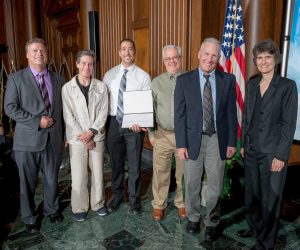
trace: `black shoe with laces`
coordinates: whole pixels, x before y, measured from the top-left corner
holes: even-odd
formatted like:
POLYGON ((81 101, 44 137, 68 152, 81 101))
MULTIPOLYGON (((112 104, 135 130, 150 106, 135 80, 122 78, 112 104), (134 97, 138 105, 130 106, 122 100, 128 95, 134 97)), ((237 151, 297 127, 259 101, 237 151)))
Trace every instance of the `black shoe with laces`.
POLYGON ((107 209, 109 213, 116 212, 114 211, 118 210, 122 202, 122 199, 119 199, 115 197, 113 197, 107 206, 107 209))
POLYGON ((29 224, 25 224, 26 228, 26 231, 31 234, 35 233, 39 231, 39 228, 37 224, 36 223, 33 223, 29 224))
POLYGON ((250 228, 239 230, 237 233, 237 235, 242 238, 249 238, 254 236, 254 231, 249 227, 250 228))
POLYGON ((218 239, 220 235, 218 234, 220 234, 217 228, 218 227, 206 227, 205 233, 204 236, 205 240, 209 242, 212 242, 218 239))
POLYGON ((132 215, 136 215, 140 213, 141 211, 141 207, 138 205, 132 205, 131 207, 130 205, 129 213, 134 214, 132 215))
POLYGON ((186 227, 186 231, 189 233, 194 234, 198 233, 200 230, 200 224, 199 222, 195 222, 188 220, 187 223, 186 227))
POLYGON ((62 222, 64 218, 62 214, 60 213, 53 213, 55 214, 48 215, 49 219, 51 223, 58 223, 62 222))

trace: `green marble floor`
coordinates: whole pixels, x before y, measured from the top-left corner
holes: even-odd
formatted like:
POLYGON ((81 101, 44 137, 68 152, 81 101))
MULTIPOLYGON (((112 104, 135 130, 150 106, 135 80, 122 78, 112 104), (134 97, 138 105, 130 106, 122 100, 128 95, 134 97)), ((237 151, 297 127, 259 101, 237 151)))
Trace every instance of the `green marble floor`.
MULTIPOLYGON (((70 170, 67 157, 64 161, 64 165, 60 172, 59 185, 59 192, 61 208, 64 216, 64 221, 59 224, 53 224, 46 218, 41 218, 41 227, 40 232, 33 234, 27 233, 23 224, 18 216, 11 231, 3 245, 3 249, 68 249, 72 250, 77 249, 106 249, 111 250, 124 249, 128 250, 139 249, 147 249, 151 250, 160 249, 168 250, 183 249, 238 249, 245 250, 251 248, 255 242, 254 238, 243 239, 236 236, 236 232, 240 229, 246 226, 243 213, 243 208, 238 208, 222 216, 223 235, 215 242, 209 244, 204 241, 204 232, 203 225, 200 233, 194 236, 187 233, 185 229, 186 221, 178 218, 177 211, 172 202, 172 197, 175 193, 170 193, 170 200, 169 205, 166 211, 164 220, 160 222, 153 221, 151 217, 151 157, 146 152, 143 163, 142 180, 143 184, 142 193, 142 213, 138 215, 133 215, 128 212, 129 207, 127 202, 123 203, 118 211, 107 215, 103 218, 98 216, 95 212, 91 211, 88 214, 87 220, 83 222, 78 222, 73 219, 70 204, 70 188, 71 190, 70 170)), ((292 221, 281 220, 281 222, 276 249, 300 250, 300 221, 292 221)), ((107 158, 105 169, 105 175, 106 197, 107 201, 111 195, 110 186, 110 171, 109 162, 107 158)), ((40 180, 38 191, 36 195, 37 204, 40 204, 39 211, 41 211, 42 197, 42 180, 40 180)))

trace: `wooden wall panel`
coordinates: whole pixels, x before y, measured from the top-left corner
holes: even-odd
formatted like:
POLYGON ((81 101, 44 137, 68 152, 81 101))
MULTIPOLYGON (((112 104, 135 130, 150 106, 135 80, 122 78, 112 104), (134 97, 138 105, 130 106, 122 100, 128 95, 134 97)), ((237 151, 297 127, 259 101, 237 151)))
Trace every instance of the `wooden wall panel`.
POLYGON ((198 66, 198 59, 197 57, 200 46, 203 40, 208 37, 215 37, 221 41, 222 37, 224 18, 226 5, 226 1, 222 0, 213 0, 209 1, 203 0, 190 0, 189 23, 189 60, 187 66, 189 70, 194 68, 198 66))
POLYGON ((172 44, 182 47, 183 55, 183 67, 187 69, 188 55, 189 48, 188 29, 188 14, 189 0, 151 0, 150 3, 150 56, 151 54, 150 63, 150 75, 154 77, 160 74, 165 71, 163 64, 162 57, 162 49, 165 45, 172 44))
POLYGON ((24 23, 23 12, 19 11, 24 9, 23 5, 23 1, 19 0, 13 1, 15 0, 5 0, 4 3, 5 22, 6 38, 8 49, 8 58, 10 65, 12 60, 17 70, 27 66, 27 61, 25 55, 25 48, 24 29, 23 25, 19 25, 24 23))
POLYGON ((100 52, 100 74, 102 79, 106 71, 120 63, 120 60, 118 54, 119 43, 122 39, 126 37, 125 26, 126 28, 126 20, 125 16, 126 10, 125 0, 111 0, 109 1, 99 1, 99 30, 100 52))
POLYGON ((129 0, 127 10, 128 8, 127 16, 128 30, 128 34, 131 34, 131 38, 135 41, 136 49, 135 63, 144 70, 149 73, 151 52, 150 47, 150 35, 149 22, 150 10, 149 12, 150 5, 150 1, 144 0, 129 0))
POLYGON ((58 69, 62 63, 66 62, 68 66, 69 72, 65 72, 65 79, 68 80, 76 74, 77 74, 77 70, 75 62, 77 53, 80 49, 80 45, 81 39, 79 31, 79 23, 75 13, 63 17, 67 19, 73 17, 69 20, 73 20, 72 24, 75 27, 65 29, 69 24, 64 23, 64 19, 55 19, 47 17, 45 21, 45 25, 49 28, 45 30, 45 36, 48 43, 49 49, 49 60, 54 59, 56 65, 58 69))
POLYGON ((246 59, 248 63, 246 65, 246 75, 247 79, 257 73, 256 68, 252 62, 252 49, 255 44, 259 41, 269 38, 273 39, 277 44, 279 46, 280 46, 282 34, 282 29, 284 21, 282 20, 285 6, 284 3, 286 1, 276 0, 272 0, 256 1, 247 0, 243 1, 244 21, 244 25, 246 46, 246 59))
POLYGON ((145 38, 149 37, 149 28, 143 28, 141 29, 135 30, 133 33, 134 39, 137 47, 137 51, 135 59, 136 64, 140 67, 147 72, 151 71, 150 70, 149 59, 151 56, 149 48, 150 41, 147 38, 145 41, 145 38))
POLYGON ((151 1, 147 0, 135 0, 132 7, 134 8, 133 13, 133 20, 139 20, 148 19, 149 17, 149 7, 148 9, 149 3, 151 1))
MULTIPOLYGON (((5 25, 0 25, 0 44, 6 45, 7 46, 6 36, 6 32, 5 25)), ((0 1, 0 24, 5 24, 5 6, 4 1, 0 1)), ((8 67, 8 53, 2 53, 4 54, 0 54, 0 61, 1 59, 0 67, 2 67, 2 60, 6 68, 8 67)), ((1 120, 0 122, 1 124, 1 120)))

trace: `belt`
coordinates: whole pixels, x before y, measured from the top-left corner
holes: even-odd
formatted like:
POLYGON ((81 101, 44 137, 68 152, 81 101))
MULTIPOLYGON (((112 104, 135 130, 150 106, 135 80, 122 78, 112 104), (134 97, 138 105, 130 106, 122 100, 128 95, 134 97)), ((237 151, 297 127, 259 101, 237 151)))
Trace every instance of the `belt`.
MULTIPOLYGON (((202 132, 203 135, 209 135, 205 132, 202 132)), ((216 132, 215 130, 212 134, 212 135, 216 133, 216 132)))

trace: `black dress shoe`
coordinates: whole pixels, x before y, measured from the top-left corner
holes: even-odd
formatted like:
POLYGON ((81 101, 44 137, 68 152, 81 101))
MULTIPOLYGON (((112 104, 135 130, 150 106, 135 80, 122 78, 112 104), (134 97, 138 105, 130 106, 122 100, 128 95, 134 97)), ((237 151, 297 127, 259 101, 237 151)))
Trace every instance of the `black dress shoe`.
POLYGON ((35 233, 39 231, 38 225, 35 223, 31 224, 26 224, 26 228, 27 232, 32 233, 30 234, 35 233))
POLYGON ((217 227, 206 227, 206 228, 205 232, 204 237, 206 241, 211 242, 217 240, 219 236, 219 231, 218 233, 217 227))
POLYGON ((52 214, 48 216, 49 218, 51 223, 58 223, 62 222, 64 218, 62 214, 60 213, 56 213, 52 214))
POLYGON ((133 205, 135 206, 130 206, 129 213, 134 214, 132 215, 136 215, 140 213, 141 211, 141 207, 138 205, 133 205))
POLYGON ((248 227, 250 228, 239 230, 237 233, 237 235, 242 238, 249 238, 254 236, 254 232, 252 228, 248 227))
POLYGON ((264 249, 256 245, 252 247, 248 250, 262 250, 264 249))
POLYGON ((111 213, 119 209, 120 206, 122 202, 122 199, 118 199, 114 197, 109 203, 107 206, 107 209, 109 213, 111 213))
POLYGON ((186 227, 186 231, 189 233, 194 234, 198 233, 200 230, 200 223, 198 222, 193 222, 189 220, 188 219, 186 227))

